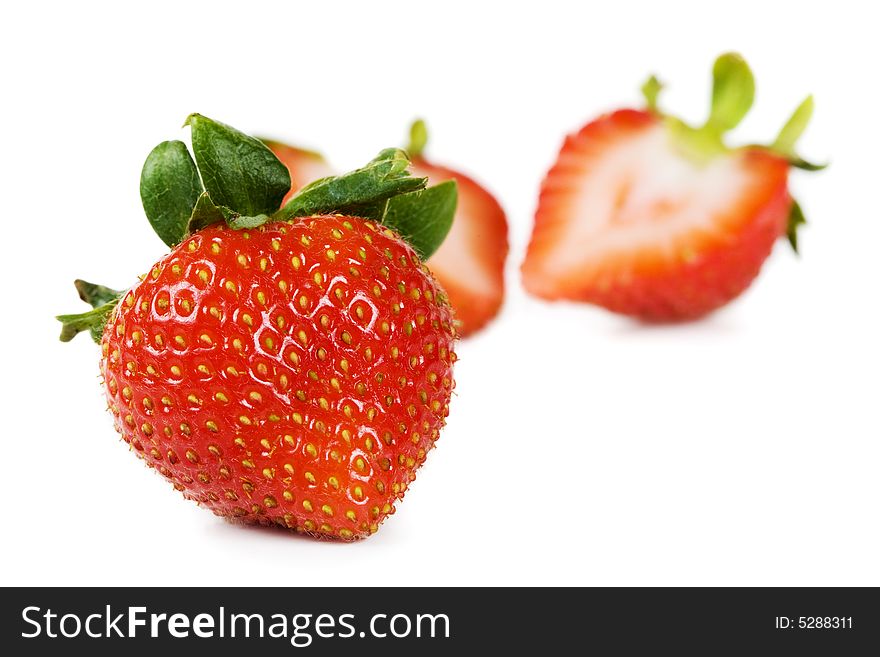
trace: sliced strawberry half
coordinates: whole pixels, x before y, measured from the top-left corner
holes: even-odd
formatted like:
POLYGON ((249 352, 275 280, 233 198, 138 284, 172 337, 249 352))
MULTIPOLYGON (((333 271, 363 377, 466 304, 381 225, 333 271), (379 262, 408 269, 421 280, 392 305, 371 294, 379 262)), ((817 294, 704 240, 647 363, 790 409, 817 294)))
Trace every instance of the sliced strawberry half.
POLYGON ((412 158, 414 175, 428 177, 431 185, 447 180, 456 180, 458 187, 458 204, 451 230, 440 247, 428 260, 428 265, 446 291, 456 314, 460 335, 467 336, 485 326, 500 310, 504 296, 504 266, 508 251, 508 226, 504 211, 494 196, 471 178, 455 170, 434 164, 424 158, 423 153, 428 136, 423 121, 416 121, 411 128, 411 138, 408 151, 412 158))
POLYGON ((531 242, 521 271, 526 289, 538 297, 591 302, 613 311, 652 321, 687 320, 705 315, 732 300, 750 285, 779 237, 787 234, 796 248, 796 228, 804 219, 787 190, 789 166, 816 169, 793 154, 794 144, 809 119, 813 104, 809 98, 801 105, 771 147, 726 148, 722 135, 737 124, 751 105, 754 88, 750 71, 740 56, 728 54, 716 61, 712 112, 706 125, 696 129, 656 111, 656 97, 660 87, 653 77, 644 88, 648 110, 622 110, 600 117, 566 139, 558 157, 542 185, 531 242))
POLYGON ((290 172, 291 180, 291 189, 282 201, 282 205, 288 201, 300 188, 313 181, 327 176, 334 175, 335 172, 329 164, 320 153, 295 147, 272 140, 262 139, 265 144, 270 148, 279 160, 287 166, 290 172))

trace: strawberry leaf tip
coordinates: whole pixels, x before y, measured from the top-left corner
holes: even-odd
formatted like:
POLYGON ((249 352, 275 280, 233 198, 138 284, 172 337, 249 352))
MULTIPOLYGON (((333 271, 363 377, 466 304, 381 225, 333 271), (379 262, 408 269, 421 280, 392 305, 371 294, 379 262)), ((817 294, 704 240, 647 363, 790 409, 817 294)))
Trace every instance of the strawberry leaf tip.
POLYGON ((713 66, 713 83, 710 115, 704 129, 720 136, 736 127, 746 115, 754 103, 755 85, 753 74, 742 56, 737 53, 725 53, 717 58, 713 66))
POLYGON ((658 102, 659 95, 662 90, 664 85, 655 75, 651 75, 643 84, 640 89, 645 101, 647 110, 653 113, 659 113, 658 102))
POLYGON ((81 332, 88 331, 96 343, 100 343, 101 335, 112 311, 118 302, 113 300, 84 313, 55 316, 62 324, 62 330, 60 336, 61 342, 68 342, 81 332))
POLYGON ((140 193, 144 210, 153 229, 167 246, 172 247, 179 243, 185 236, 189 219, 197 200, 202 192, 202 185, 198 170, 184 143, 180 141, 165 141, 156 146, 147 157, 142 170, 140 184, 140 193))
POLYGON ((78 278, 74 283, 81 300, 96 308, 109 302, 118 300, 124 292, 101 285, 88 282, 78 278))
POLYGON ((790 245, 795 253, 799 255, 798 244, 798 231, 802 225, 807 224, 806 219, 801 207, 797 201, 793 199, 788 219, 786 235, 790 245))
POLYGON ((111 312, 124 292, 78 279, 73 282, 81 299, 92 306, 92 310, 83 313, 60 315, 55 318, 62 323, 62 330, 60 336, 61 342, 68 342, 81 332, 88 330, 95 343, 99 343, 100 339, 111 312))
POLYGON ((417 119, 410 125, 409 140, 406 150, 410 158, 416 158, 421 157, 427 144, 428 138, 428 133, 426 123, 421 119, 417 119))

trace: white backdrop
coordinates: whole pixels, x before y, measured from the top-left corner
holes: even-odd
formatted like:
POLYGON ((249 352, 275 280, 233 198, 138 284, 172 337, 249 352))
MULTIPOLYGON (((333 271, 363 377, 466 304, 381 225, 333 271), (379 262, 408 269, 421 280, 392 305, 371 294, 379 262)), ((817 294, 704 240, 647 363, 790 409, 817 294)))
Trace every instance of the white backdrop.
POLYGON ((0 11, 3 220, 3 277, 8 289, 2 332, 3 584, 242 584, 266 585, 467 584, 880 585, 878 346, 879 164, 876 16, 867 2, 666 2, 414 3, 158 2, 145 3, 7 3, 0 11), (98 349, 83 336, 69 346, 58 343, 54 314, 80 309, 71 282, 76 276, 124 288, 165 251, 143 216, 138 194, 140 166, 156 142, 186 135, 177 128, 193 110, 250 131, 325 150, 340 169, 362 164, 382 147, 401 144, 411 118, 424 115, 432 131, 430 156, 473 173, 497 194, 510 215, 512 247, 506 308, 489 330, 459 345, 458 384, 448 427, 398 512, 371 539, 355 544, 320 543, 279 532, 231 526, 182 498, 129 454, 112 429, 97 380, 98 349), (670 83, 664 105, 694 120, 707 110, 711 61, 728 48, 742 51, 757 75, 757 106, 734 135, 744 142, 770 139, 807 91, 816 94, 816 113, 800 149, 808 159, 833 161, 824 174, 792 174, 792 186, 809 218, 799 259, 781 242, 756 285, 737 302, 702 323, 648 328, 590 307, 546 304, 524 296, 517 275, 540 182, 564 135, 601 111, 639 102, 638 87, 651 70, 670 83))

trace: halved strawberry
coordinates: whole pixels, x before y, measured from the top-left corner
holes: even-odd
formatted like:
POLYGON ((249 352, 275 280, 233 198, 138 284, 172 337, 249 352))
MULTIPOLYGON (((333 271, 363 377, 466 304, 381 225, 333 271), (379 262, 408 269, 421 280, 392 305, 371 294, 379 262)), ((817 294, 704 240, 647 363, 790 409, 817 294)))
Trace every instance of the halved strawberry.
POLYGON ((420 119, 411 126, 411 140, 407 150, 411 157, 414 175, 428 177, 432 184, 454 179, 458 186, 458 205, 452 227, 444 242, 428 261, 428 265, 447 292, 451 304, 455 311, 461 336, 466 336, 480 329, 499 312, 504 296, 504 267, 508 249, 508 227, 504 211, 494 196, 472 179, 458 171, 434 164, 424 158, 423 151, 427 141, 427 132, 424 124, 420 119))
POLYGON ((286 203, 300 188, 317 179, 333 175, 336 173, 320 153, 295 147, 272 140, 261 139, 273 152, 280 161, 287 166, 291 176, 291 186, 290 190, 283 200, 282 205, 286 203))
POLYGON ((600 117, 566 139, 557 160, 543 181, 532 237, 522 269, 524 285, 531 293, 544 298, 585 301, 650 321, 673 321, 700 317, 737 297, 754 279, 779 236, 787 234, 796 249, 796 229, 804 217, 787 192, 789 166, 817 169, 794 155, 794 143, 806 126, 812 111, 811 97, 801 104, 771 147, 726 148, 722 136, 742 119, 753 101, 754 81, 747 66, 740 56, 728 53, 715 62, 712 112, 705 126, 696 129, 657 111, 655 98, 661 87, 654 77, 644 87, 648 110, 621 110, 600 117))

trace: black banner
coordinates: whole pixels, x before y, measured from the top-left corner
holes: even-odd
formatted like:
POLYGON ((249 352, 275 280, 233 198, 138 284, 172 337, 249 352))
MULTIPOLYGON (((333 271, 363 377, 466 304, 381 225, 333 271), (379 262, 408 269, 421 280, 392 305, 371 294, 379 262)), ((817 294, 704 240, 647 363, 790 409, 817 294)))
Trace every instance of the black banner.
POLYGON ((61 654, 63 650, 80 649, 95 657, 140 647, 162 650, 163 655, 190 655, 205 649, 215 654, 240 654, 253 649, 261 655, 341 653, 441 655, 460 648, 514 651, 518 654, 556 650, 587 652, 595 648, 619 654, 648 649, 679 654, 709 654, 738 649, 751 654, 815 654, 838 655, 875 654, 880 646, 880 600, 875 589, 709 589, 578 589, 519 588, 497 589, 426 588, 305 588, 129 589, 117 588, 57 589, 4 589, 2 605, 2 644, 5 654, 61 654))

